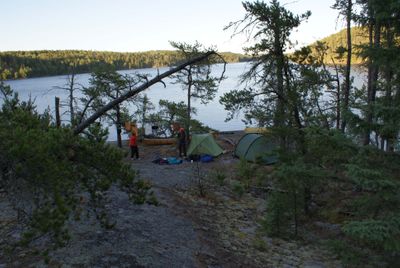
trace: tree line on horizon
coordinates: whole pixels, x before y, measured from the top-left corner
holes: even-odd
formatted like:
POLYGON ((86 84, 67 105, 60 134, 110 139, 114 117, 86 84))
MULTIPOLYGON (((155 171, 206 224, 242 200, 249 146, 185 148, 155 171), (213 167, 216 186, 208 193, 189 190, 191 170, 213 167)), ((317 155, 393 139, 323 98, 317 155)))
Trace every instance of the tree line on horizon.
MULTIPOLYGON (((34 50, 32 51, 8 51, 0 52, 0 79, 4 80, 70 74, 73 68, 75 73, 89 73, 98 70, 107 69, 111 67, 117 70, 147 68, 157 68, 171 65, 176 62, 183 59, 179 51, 169 50, 160 50, 140 52, 118 52, 98 51, 76 50, 34 50)), ((326 56, 324 58, 324 63, 328 65, 342 65, 346 64, 345 59, 339 56, 344 53, 340 51, 345 45, 347 39, 346 34, 346 28, 342 30, 309 45, 314 55, 317 56, 316 46, 322 42, 327 46, 326 56)), ((368 44, 368 31, 365 27, 355 26, 351 28, 353 51, 358 52, 363 45, 368 44)), ((252 59, 250 56, 231 52, 222 52, 221 54, 227 63, 249 61, 252 59)), ((360 65, 366 62, 358 53, 352 53, 351 58, 352 65, 360 65)))
MULTIPOLYGON (((94 51, 76 50, 40 50, 36 51, 14 51, 0 52, 0 80, 27 78, 35 77, 59 75, 70 74, 72 71, 76 73, 87 73, 112 68, 116 70, 147 68, 157 68, 166 66, 170 66, 182 60, 182 56, 178 51, 168 50, 161 50, 141 52, 128 52, 124 53, 120 52, 94 51)), ((229 52, 222 52, 221 54, 226 62, 239 62, 251 60, 251 58, 242 54, 229 52)))

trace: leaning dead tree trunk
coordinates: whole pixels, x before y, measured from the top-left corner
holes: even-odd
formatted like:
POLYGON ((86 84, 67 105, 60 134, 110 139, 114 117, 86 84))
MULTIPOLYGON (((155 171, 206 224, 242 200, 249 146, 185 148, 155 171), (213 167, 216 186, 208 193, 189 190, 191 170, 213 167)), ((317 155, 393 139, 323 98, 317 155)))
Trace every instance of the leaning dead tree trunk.
POLYGON ((183 69, 187 66, 202 61, 206 59, 211 55, 218 54, 214 51, 210 51, 200 56, 195 58, 194 58, 163 73, 144 83, 139 86, 116 99, 110 102, 101 108, 88 118, 79 124, 74 130, 74 134, 79 134, 92 123, 105 113, 117 105, 126 100, 134 96, 155 84, 163 81, 161 80, 183 69))

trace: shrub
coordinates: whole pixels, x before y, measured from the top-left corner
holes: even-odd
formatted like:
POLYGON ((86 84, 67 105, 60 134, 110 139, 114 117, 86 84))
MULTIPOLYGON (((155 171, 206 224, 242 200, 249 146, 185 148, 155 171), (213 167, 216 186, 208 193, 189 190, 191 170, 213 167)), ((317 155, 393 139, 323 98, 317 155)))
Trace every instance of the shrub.
MULTIPOLYGON (((6 197, 21 216, 20 223, 25 225, 25 231, 22 237, 21 244, 27 245, 39 237, 47 236, 58 246, 63 246, 69 237, 66 225, 67 220, 78 219, 83 207, 87 208, 96 215, 104 227, 108 228, 114 226, 108 219, 105 207, 107 200, 107 190, 115 184, 132 196, 139 195, 142 202, 145 198, 151 186, 140 181, 131 167, 123 162, 124 152, 105 143, 103 138, 92 135, 73 136, 72 131, 65 127, 56 128, 52 123, 48 114, 38 115, 32 102, 20 102, 17 94, 13 94, 10 88, 1 83, 0 89, 5 97, 0 116, 0 182, 1 187, 7 192, 6 197), (81 205, 81 201, 88 197, 87 206, 81 205)), ((96 133, 102 133, 98 128, 96 133)))
POLYGON ((232 189, 235 194, 237 194, 238 197, 242 197, 245 192, 245 189, 242 183, 238 181, 235 181, 232 186, 232 189))

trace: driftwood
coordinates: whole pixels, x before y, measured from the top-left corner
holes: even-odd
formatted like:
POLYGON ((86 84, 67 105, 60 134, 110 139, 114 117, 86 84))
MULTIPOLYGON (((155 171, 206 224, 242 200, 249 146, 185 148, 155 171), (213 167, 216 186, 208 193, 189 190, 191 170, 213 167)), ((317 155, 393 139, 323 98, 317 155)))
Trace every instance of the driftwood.
POLYGON ((108 111, 117 105, 126 100, 134 96, 148 88, 153 85, 159 82, 163 83, 162 79, 163 79, 183 69, 187 66, 195 63, 200 62, 206 59, 212 55, 219 55, 214 51, 210 51, 200 56, 195 58, 194 58, 163 73, 158 75, 150 80, 147 81, 139 86, 116 99, 110 102, 101 108, 88 118, 79 124, 74 130, 74 134, 78 134, 82 132, 86 128, 101 116, 108 111))

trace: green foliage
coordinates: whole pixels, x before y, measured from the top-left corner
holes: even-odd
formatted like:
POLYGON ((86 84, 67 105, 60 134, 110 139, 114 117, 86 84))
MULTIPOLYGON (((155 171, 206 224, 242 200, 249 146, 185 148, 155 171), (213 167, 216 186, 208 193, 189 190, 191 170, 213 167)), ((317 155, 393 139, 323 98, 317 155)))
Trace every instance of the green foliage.
POLYGON ((208 126, 203 124, 203 123, 196 119, 192 119, 190 120, 191 132, 194 133, 208 133, 212 131, 215 131, 215 129, 213 129, 208 126))
POLYGON ((399 165, 400 157, 396 154, 388 154, 372 147, 364 147, 351 160, 347 167, 347 174, 349 178, 356 186, 360 194, 353 204, 355 218, 345 224, 343 228, 344 233, 353 239, 362 243, 375 250, 382 251, 389 256, 400 251, 400 210, 400 197, 399 192, 400 188, 399 165))
POLYGON ((215 174, 215 179, 218 184, 218 185, 223 186, 225 183, 226 178, 226 174, 220 171, 217 171, 215 174))
POLYGON ((233 191, 239 198, 242 197, 245 192, 245 188, 243 184, 239 181, 234 181, 232 185, 232 189, 233 191))
POLYGON ((344 233, 350 237, 362 243, 366 243, 371 247, 378 250, 382 250, 391 253, 398 253, 400 250, 400 215, 398 214, 387 217, 383 220, 374 220, 352 221, 347 223, 343 228, 344 233))
POLYGON ((290 207, 288 195, 284 192, 280 191, 271 191, 268 197, 267 206, 267 213, 262 223, 264 230, 270 235, 281 236, 288 232, 289 224, 291 220, 290 213, 288 213, 288 208, 290 207))
POLYGON ((306 111, 311 107, 302 104, 310 99, 308 95, 308 86, 302 83, 298 70, 299 66, 291 63, 285 52, 291 47, 290 34, 305 20, 310 16, 309 11, 299 16, 295 15, 286 9, 277 0, 273 0, 267 3, 260 1, 243 3, 246 13, 244 19, 230 24, 227 28, 234 28, 235 34, 242 33, 250 33, 249 39, 253 40, 254 45, 245 48, 247 52, 252 53, 255 58, 249 70, 242 75, 241 80, 245 85, 244 89, 239 89, 226 93, 219 100, 229 112, 227 120, 231 119, 239 112, 244 115, 246 123, 262 126, 287 127, 301 127, 301 119, 306 119, 307 115, 299 114, 306 111))
POLYGON ((207 175, 202 168, 202 166, 200 162, 195 162, 192 166, 192 176, 195 186, 196 194, 200 197, 205 197, 207 193, 207 180, 206 182, 207 175))
POLYGON ((55 246, 63 246, 69 237, 66 222, 75 219, 79 219, 79 213, 88 207, 100 221, 104 227, 112 227, 106 212, 107 192, 112 185, 118 185, 130 195, 141 200, 145 199, 151 186, 139 180, 131 167, 123 162, 124 152, 107 144, 100 138, 86 138, 82 136, 75 136, 69 128, 55 128, 52 124, 48 115, 40 115, 36 112, 32 103, 20 102, 17 96, 12 94, 10 88, 1 83, 0 88, 5 97, 0 115, 0 171, 0 185, 6 191, 8 199, 23 216, 20 223, 26 223, 25 232, 22 237, 21 244, 26 246, 32 241, 45 235, 53 240, 55 246))
MULTIPOLYGON (((191 99, 198 99, 202 104, 206 104, 213 100, 216 94, 220 82, 223 78, 223 73, 220 77, 216 77, 211 74, 211 65, 221 60, 215 56, 213 56, 200 63, 190 65, 183 69, 177 73, 172 75, 173 83, 180 84, 183 90, 186 91, 187 97, 187 107, 185 124, 188 135, 191 131, 191 99)), ((212 50, 211 48, 207 49, 203 47, 200 43, 196 42, 193 45, 185 43, 174 42, 170 42, 173 47, 178 50, 181 55, 183 60, 187 60, 212 50)))
POLYGON ((255 165, 248 162, 246 159, 242 158, 239 163, 238 167, 237 168, 237 175, 239 179, 243 184, 246 190, 248 191, 254 178, 256 177, 256 174, 257 170, 255 165))
MULTIPOLYGON (((173 123, 177 122, 183 126, 187 120, 187 114, 188 106, 182 101, 178 103, 163 99, 160 99, 159 104, 159 112, 157 113, 159 116, 159 121, 157 125, 163 129, 164 131, 168 132, 172 135, 174 131, 172 128, 173 123)), ((197 111, 194 107, 190 107, 190 113, 196 115, 197 111)))
MULTIPOLYGON (((150 202, 148 199, 148 195, 151 188, 151 183, 141 180, 139 180, 132 183, 129 183, 128 186, 132 188, 130 189, 129 190, 129 198, 133 200, 135 204, 143 204, 148 201, 151 203, 156 201, 153 196, 150 202)), ((126 184, 123 185, 126 186, 126 184)))
MULTIPOLYGON (((172 128, 173 123, 178 123, 181 125, 185 125, 187 121, 187 114, 188 106, 182 101, 178 103, 165 100, 161 99, 159 102, 159 112, 149 115, 149 121, 151 124, 159 126, 159 132, 164 134, 166 136, 171 136, 175 132, 172 128)), ((199 121, 195 119, 190 119, 191 131, 193 133, 199 133, 210 132, 212 129, 206 126, 199 121)), ((195 115, 197 113, 197 109, 193 107, 190 108, 190 113, 195 115)))
MULTIPOLYGON (((76 73, 88 73, 106 68, 113 67, 117 70, 140 68, 157 68, 165 66, 170 66, 179 61, 182 60, 182 56, 176 51, 152 51, 132 53, 107 52, 74 50, 56 50, 54 51, 46 50, 40 51, 18 51, 0 52, 0 80, 34 77, 69 74, 73 65, 76 73)), ((225 61, 230 62, 237 62, 250 60, 250 58, 240 54, 228 52, 223 52, 222 55, 225 61)))
POLYGON ((328 248, 332 250, 340 259, 342 262, 346 267, 351 266, 353 266, 362 265, 367 257, 361 250, 350 245, 347 241, 339 240, 328 240, 327 243, 328 248))
POLYGON ((245 50, 255 57, 249 70, 242 77, 244 88, 225 93, 220 100, 228 112, 228 119, 232 119, 237 113, 243 113, 246 123, 269 127, 271 135, 278 138, 280 147, 278 164, 274 166, 268 188, 267 211, 264 226, 270 235, 283 235, 296 234, 301 223, 317 215, 318 201, 322 204, 337 202, 332 210, 346 220, 343 230, 350 248, 363 247, 363 250, 348 251, 338 242, 335 246, 348 262, 359 261, 360 257, 373 259, 364 252, 379 254, 389 263, 394 259, 399 259, 399 255, 400 161, 399 155, 394 149, 398 147, 400 124, 399 118, 400 32, 399 2, 394 0, 376 1, 352 1, 358 7, 351 10, 351 1, 337 0, 334 5, 346 17, 360 23, 362 27, 351 29, 353 46, 352 63, 365 63, 368 69, 368 83, 358 90, 351 87, 352 78, 346 76, 345 83, 341 83, 341 78, 350 72, 336 65, 347 62, 344 56, 348 54, 346 30, 289 55, 285 50, 291 46, 289 39, 291 32, 299 26, 301 21, 310 15, 295 16, 280 5, 278 1, 273 0, 268 3, 260 1, 242 3, 246 11, 244 19, 231 23, 227 28, 234 28, 234 34, 246 33, 252 45, 245 50), (327 62, 335 65, 336 75, 332 75, 326 67, 327 62), (345 200, 337 200, 333 193, 320 193, 319 191, 335 191, 345 200), (376 147, 360 147, 360 135, 363 135, 365 145, 372 144, 376 147))
POLYGON ((318 166, 331 169, 336 172, 342 170, 349 160, 349 155, 353 155, 357 153, 357 146, 352 141, 337 130, 328 130, 315 127, 304 129, 306 153, 304 156, 306 162, 313 163, 318 166))
POLYGON ((98 122, 96 122, 89 126, 85 132, 84 133, 85 136, 90 142, 95 143, 100 143, 105 144, 106 141, 109 133, 107 128, 102 127, 102 125, 98 122))
MULTIPOLYGON (((342 50, 347 46, 347 37, 346 28, 337 33, 333 34, 318 41, 319 42, 325 43, 328 49, 324 58, 324 64, 346 64, 346 57, 344 57, 346 51, 342 50)), ((363 58, 359 56, 361 52, 360 47, 368 44, 368 33, 366 28, 360 27, 351 27, 352 45, 352 49, 353 51, 351 60, 352 64, 362 64, 365 62, 363 58)), ((316 55, 317 43, 309 45, 312 51, 312 55, 316 55)))
POLYGON ((281 235, 288 232, 287 226, 294 226, 293 234, 297 236, 301 218, 309 214, 309 206, 312 190, 316 188, 324 176, 322 170, 312 165, 304 163, 301 158, 292 162, 284 163, 280 163, 274 172, 274 175, 277 180, 275 186, 277 189, 273 189, 268 200, 266 222, 267 231, 271 234, 276 235, 281 235))
POLYGON ((256 237, 253 241, 253 247, 258 250, 263 252, 267 251, 267 246, 266 242, 262 239, 258 237, 256 237))
POLYGON ((139 119, 138 122, 141 126, 141 135, 143 135, 144 137, 145 131, 145 124, 146 126, 149 122, 150 124, 150 118, 149 120, 150 115, 149 113, 155 109, 154 105, 147 96, 146 94, 142 95, 139 95, 136 100, 135 103, 137 109, 135 113, 135 117, 139 119))
MULTIPOLYGON (((134 76, 126 75, 122 75, 111 69, 92 73, 89 81, 90 85, 89 87, 83 89, 84 96, 81 100, 82 104, 86 107, 86 110, 92 112, 97 110, 104 106, 105 104, 118 98, 122 95, 131 90, 139 83, 147 79, 147 76, 140 75, 134 76)), ((132 121, 132 119, 129 113, 129 102, 143 103, 143 98, 129 99, 123 103, 114 106, 114 108, 101 116, 104 118, 111 124, 115 125, 117 132, 118 147, 122 147, 121 139, 122 127, 123 122, 132 121)), ((146 110, 139 103, 138 105, 141 109, 139 113, 143 116, 143 111, 146 115, 146 110)), ((81 117, 86 116, 83 113, 81 117)))
POLYGON ((150 205, 159 206, 160 204, 157 198, 154 193, 154 192, 151 191, 149 195, 146 200, 146 203, 150 205))
POLYGON ((313 195, 318 193, 320 187, 328 178, 332 177, 342 169, 348 162, 348 155, 356 153, 356 147, 338 131, 329 131, 318 128, 308 128, 303 130, 304 134, 303 147, 303 152, 281 152, 279 157, 280 163, 275 166, 272 176, 275 180, 267 201, 267 212, 264 226, 269 234, 276 235, 283 235, 292 234, 297 235, 297 230, 304 218, 311 215, 310 206, 313 195), (293 225, 295 229, 288 228, 293 225))

